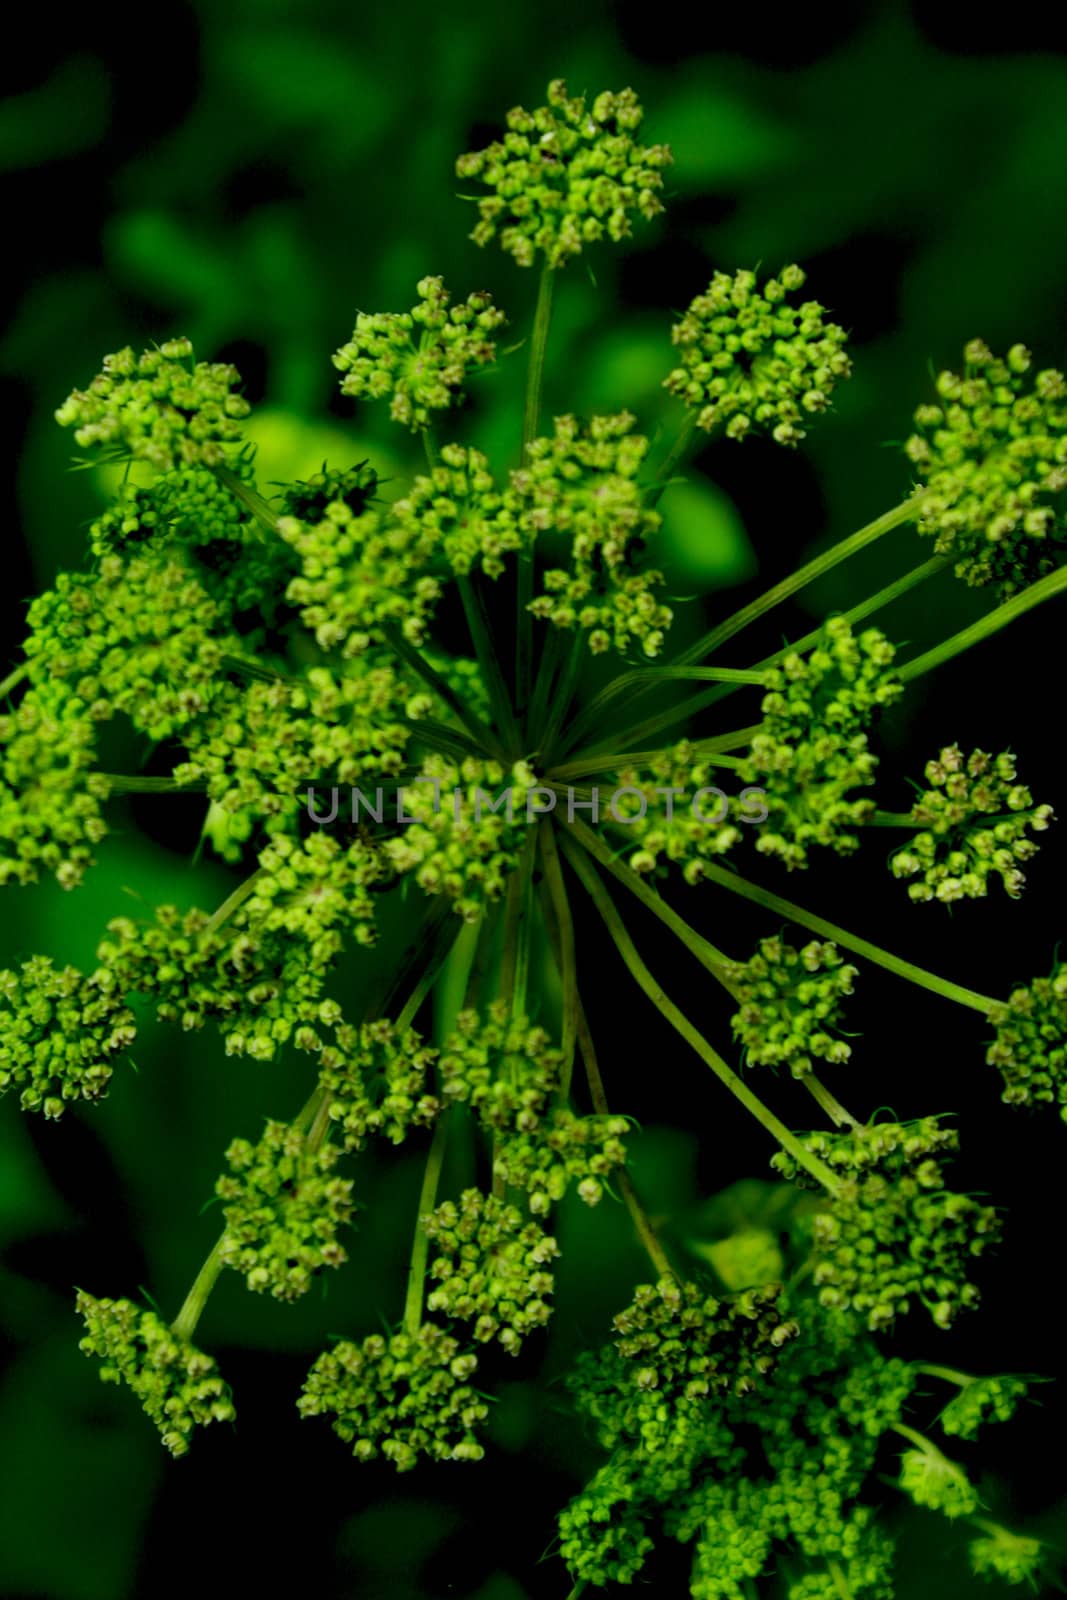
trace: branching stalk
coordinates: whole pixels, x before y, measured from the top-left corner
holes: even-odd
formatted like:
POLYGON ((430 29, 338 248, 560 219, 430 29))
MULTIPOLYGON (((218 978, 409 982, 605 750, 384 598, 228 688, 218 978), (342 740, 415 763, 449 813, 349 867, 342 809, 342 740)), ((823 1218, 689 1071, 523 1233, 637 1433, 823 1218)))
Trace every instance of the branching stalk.
POLYGON ((564 837, 564 853, 592 899, 631 975, 664 1017, 739 1101, 789 1154, 828 1192, 835 1193, 840 1186, 837 1177, 819 1158, 810 1153, 792 1131, 774 1115, 707 1042, 699 1031, 669 998, 641 960, 618 913, 599 880, 592 865, 579 850, 564 837))

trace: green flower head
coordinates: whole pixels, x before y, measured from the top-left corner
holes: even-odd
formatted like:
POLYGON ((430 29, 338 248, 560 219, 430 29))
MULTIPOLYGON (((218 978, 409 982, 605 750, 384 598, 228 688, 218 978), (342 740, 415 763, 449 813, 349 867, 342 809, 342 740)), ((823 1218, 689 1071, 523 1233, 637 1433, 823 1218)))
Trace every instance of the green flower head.
POLYGON ((1014 988, 1007 1001, 996 1005, 988 1012, 996 1036, 986 1055, 987 1063, 998 1068, 1004 1081, 1003 1101, 1012 1105, 1059 1104, 1062 1118, 1067 1122, 1067 964, 1058 962, 1050 976, 1036 978, 1030 985, 1014 988))
POLYGON ((808 847, 817 843, 847 855, 859 847, 855 827, 869 821, 875 810, 872 800, 851 798, 851 790, 872 785, 878 760, 868 745, 867 729, 883 708, 897 700, 903 687, 891 670, 895 647, 875 628, 855 636, 844 617, 832 617, 825 624, 821 640, 806 658, 794 651, 766 675, 767 693, 762 702, 763 722, 738 770, 745 783, 761 787, 769 813, 756 847, 762 853, 778 856, 789 869, 808 865, 808 847))
POLYGON ((58 1119, 72 1100, 97 1101, 107 1093, 115 1057, 128 1050, 136 1035, 135 1017, 127 1005, 124 991, 105 967, 87 977, 73 967, 56 968, 48 957, 34 955, 18 971, 0 970, 0 1095, 12 1089, 19 1090, 22 1109, 42 1112, 47 1118, 58 1119))
POLYGON ((298 1407, 302 1416, 332 1414, 334 1432, 352 1446, 353 1453, 361 1462, 386 1457, 401 1472, 412 1469, 421 1455, 437 1461, 478 1461, 485 1451, 473 1432, 488 1416, 488 1406, 469 1383, 478 1366, 477 1356, 463 1350, 457 1340, 433 1323, 423 1323, 415 1333, 399 1332, 389 1336, 373 1335, 358 1343, 345 1339, 320 1356, 308 1375, 298 1407))
POLYGON ((270 1293, 280 1300, 293 1300, 310 1290, 314 1277, 325 1267, 338 1267, 347 1259, 336 1233, 348 1225, 353 1214, 352 1183, 333 1174, 340 1152, 328 1142, 313 1150, 300 1130, 276 1121, 268 1121, 262 1139, 255 1145, 241 1138, 232 1142, 225 1155, 229 1171, 217 1180, 216 1193, 222 1201, 226 1224, 221 1252, 223 1264, 240 1272, 250 1290, 270 1293))
POLYGON ((928 763, 924 772, 931 789, 920 793, 913 806, 910 817, 923 829, 890 857, 893 876, 909 880, 908 893, 915 902, 942 901, 985 897, 989 881, 999 879, 1010 898, 1019 897, 1026 878, 1019 864, 1033 857, 1039 846, 1027 833, 1045 831, 1053 817, 1051 806, 1034 806, 1030 791, 1017 781, 1014 755, 1007 751, 994 757, 977 749, 966 757, 955 744, 942 750, 937 759, 928 763))
POLYGON ((391 507, 395 522, 411 536, 417 548, 437 551, 454 573, 465 576, 478 567, 494 580, 505 571, 505 555, 529 547, 533 535, 520 524, 516 495, 499 489, 482 452, 457 444, 446 444, 430 474, 417 476, 408 494, 391 507))
MULTIPOLYGON (((926 1308, 937 1327, 949 1327, 960 1311, 975 1307, 979 1290, 967 1279, 970 1266, 999 1236, 997 1213, 970 1196, 946 1190, 940 1164, 958 1149, 958 1135, 933 1117, 907 1124, 873 1123, 838 1133, 817 1133, 804 1136, 805 1147, 825 1161, 842 1180, 824 1208, 799 1220, 800 1230, 810 1234, 814 1260, 813 1281, 828 1312, 853 1312, 873 1331, 885 1328, 917 1302, 926 1308)), ((790 1179, 804 1181, 793 1156, 780 1151, 771 1164, 790 1179)))
POLYGON ((552 1309, 549 1300, 553 1290, 552 1263, 559 1253, 558 1244, 534 1221, 524 1221, 518 1209, 491 1195, 468 1188, 456 1203, 447 1200, 421 1223, 434 1248, 429 1271, 434 1284, 427 1301, 428 1311, 450 1318, 473 1322, 473 1337, 482 1344, 495 1338, 511 1355, 517 1355, 526 1336, 549 1321, 552 1309))
POLYGON ((972 586, 995 583, 1008 595, 1052 568, 1048 542, 1063 522, 1063 494, 1067 486, 1067 381, 1061 372, 1048 368, 1030 376, 1031 355, 1023 345, 1013 346, 1002 360, 981 340, 973 340, 965 347, 963 372, 942 371, 936 380, 937 400, 917 408, 914 419, 917 430, 905 443, 906 454, 916 470, 921 501, 917 523, 920 532, 934 538, 937 552, 954 558, 956 574, 972 586))
POLYGON ((390 397, 390 417, 415 432, 430 426, 435 412, 447 409, 458 402, 467 376, 495 360, 495 344, 491 335, 506 320, 487 292, 472 293, 465 302, 452 306, 441 277, 427 276, 417 284, 418 304, 408 313, 358 313, 352 338, 334 354, 333 363, 342 374, 341 393, 358 399, 375 400, 390 397))
POLYGON ((761 940, 758 952, 747 963, 731 966, 726 975, 741 1004, 731 1023, 735 1035, 744 1046, 746 1063, 755 1065, 787 1063, 796 1078, 812 1071, 812 1057, 837 1064, 850 1058, 851 1046, 839 1033, 842 998, 851 994, 858 969, 842 959, 833 943, 813 941, 798 949, 779 936, 761 940))
POLYGON ((664 582, 660 572, 642 567, 641 556, 661 525, 660 515, 649 506, 639 476, 649 447, 647 438, 633 432, 635 417, 625 412, 594 417, 585 425, 569 414, 555 419, 553 436, 534 439, 528 447, 526 463, 512 475, 520 523, 530 536, 557 535, 565 542, 569 566, 551 567, 543 574, 544 593, 531 604, 532 613, 560 628, 584 630, 593 654, 638 646, 646 658, 658 655, 673 613, 655 594, 664 582))
POLYGON ((532 266, 539 253, 548 267, 557 268, 591 244, 605 238, 618 242, 629 236, 634 212, 649 220, 661 211, 662 174, 673 158, 665 145, 641 146, 634 137, 644 113, 632 89, 601 93, 588 106, 585 97, 569 98, 563 80, 555 80, 548 86, 547 105, 530 113, 519 106, 508 113, 506 134, 485 149, 458 157, 455 170, 461 179, 478 178, 491 192, 477 200, 479 221, 470 237, 483 247, 498 235, 502 247, 522 267, 532 266))
POLYGON ((175 1457, 185 1455, 195 1426, 233 1420, 236 1413, 214 1361, 173 1332, 155 1312, 140 1309, 127 1300, 98 1299, 79 1290, 76 1308, 85 1321, 86 1333, 79 1346, 85 1354, 101 1358, 100 1379, 108 1383, 126 1383, 136 1395, 146 1413, 160 1431, 164 1445, 175 1457))
POLYGON ((777 443, 793 447, 804 437, 808 420, 827 408, 835 385, 850 374, 851 365, 845 350, 845 330, 825 318, 824 308, 813 300, 792 306, 786 298, 805 283, 805 274, 798 266, 788 266, 777 276, 760 284, 754 271, 716 272, 706 292, 695 298, 671 332, 681 363, 664 382, 694 413, 697 427, 708 433, 722 426, 728 438, 741 439, 753 431, 768 433, 777 443))
POLYGON ((103 369, 84 391, 74 391, 55 414, 60 426, 74 428, 76 443, 83 448, 102 448, 115 457, 143 461, 163 472, 179 466, 219 466, 231 459, 242 440, 241 424, 251 407, 236 390, 241 376, 231 364, 193 362, 192 344, 185 338, 175 338, 137 357, 130 347, 104 358, 103 369))

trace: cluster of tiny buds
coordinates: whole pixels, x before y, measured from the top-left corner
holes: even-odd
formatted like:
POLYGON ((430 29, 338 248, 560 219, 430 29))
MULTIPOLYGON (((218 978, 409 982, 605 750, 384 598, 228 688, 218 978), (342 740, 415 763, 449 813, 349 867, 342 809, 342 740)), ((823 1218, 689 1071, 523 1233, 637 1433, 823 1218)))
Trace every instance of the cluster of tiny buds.
POLYGON ((390 398, 390 416, 415 432, 431 425, 434 413, 456 404, 468 375, 495 360, 495 344, 491 336, 507 319, 486 291, 476 292, 454 306, 441 278, 427 275, 417 285, 418 304, 406 313, 358 313, 352 338, 333 355, 334 364, 342 374, 341 392, 358 399, 390 398))
POLYGON ((517 1208, 495 1197, 470 1188, 462 1193, 458 1202, 446 1201, 421 1222, 436 1251, 428 1271, 435 1284, 426 1301, 430 1312, 473 1322, 473 1337, 483 1344, 495 1338, 508 1353, 517 1356, 526 1335, 549 1321, 552 1309, 548 1298, 553 1290, 552 1263, 559 1255, 558 1244, 534 1221, 524 1222, 517 1208))
POLYGON ((754 272, 716 273, 704 294, 697 296, 671 332, 682 364, 668 375, 664 385, 691 408, 697 426, 707 433, 722 425, 728 438, 741 439, 754 430, 769 433, 776 443, 792 447, 804 437, 807 419, 827 408, 835 385, 850 374, 851 364, 844 349, 846 334, 842 328, 825 320, 823 307, 812 300, 793 307, 786 298, 805 283, 805 273, 795 264, 760 284, 754 272))
POLYGON ((999 877, 1008 896, 1018 898, 1026 878, 1019 864, 1034 856, 1038 847, 1026 831, 1044 832, 1055 816, 1050 805, 1034 805, 1030 789, 1017 781, 1015 757, 1008 751, 994 757, 978 749, 965 756, 958 745, 951 745, 924 768, 930 788, 916 799, 909 817, 923 829, 890 858, 894 877, 909 879, 908 894, 917 902, 939 901, 943 903, 985 897, 990 878, 999 877))

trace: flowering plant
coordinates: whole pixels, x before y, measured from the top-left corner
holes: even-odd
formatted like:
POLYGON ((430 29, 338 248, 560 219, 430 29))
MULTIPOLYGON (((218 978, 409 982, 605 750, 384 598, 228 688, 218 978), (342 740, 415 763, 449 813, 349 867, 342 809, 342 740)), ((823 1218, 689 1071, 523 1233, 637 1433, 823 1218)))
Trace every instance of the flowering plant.
POLYGON ((555 1312, 553 1214, 569 1194, 589 1208, 624 1204, 651 1271, 575 1365, 568 1389, 604 1463, 561 1513, 557 1537, 574 1593, 635 1579, 660 1537, 693 1544, 692 1595, 744 1598, 777 1581, 791 1600, 892 1595, 893 1537, 874 1515, 887 1469, 910 1500, 970 1527, 973 1571, 1019 1584, 1042 1569, 1043 1545, 988 1516, 964 1467, 918 1427, 933 1383, 949 1395, 935 1421, 950 1438, 1011 1415, 1027 1383, 898 1357, 881 1340, 907 1316, 938 1334, 978 1304, 981 1261, 1001 1230, 993 1205, 948 1186, 957 1130, 926 1106, 897 1121, 865 1085, 843 1097, 821 1077, 858 1057, 843 1029, 849 994, 873 964, 986 1021, 1006 1103, 1067 1105, 1067 967, 999 997, 967 989, 782 896, 764 881, 891 836, 890 869, 917 903, 1017 894, 1052 812, 1018 779, 1014 754, 942 748, 908 814, 877 806, 878 718, 918 680, 1067 587, 1054 553, 1067 479, 1067 386, 1018 345, 999 358, 975 340, 916 414, 906 498, 678 651, 670 647, 678 609, 657 559, 677 474, 699 433, 796 448, 851 372, 844 332, 804 290, 803 270, 715 272, 664 340, 664 385, 681 406, 676 442, 661 450, 629 413, 541 418, 557 274, 660 212, 669 150, 641 143, 642 110, 631 90, 573 99, 557 81, 540 110, 510 112, 503 138, 457 162, 478 213, 472 237, 538 272, 521 439, 512 465, 457 439, 467 385, 498 359, 503 314, 482 290, 454 302, 439 277, 423 277, 411 312, 363 314, 334 358, 345 394, 387 403, 426 458, 398 494, 367 461, 265 492, 241 426, 249 410, 233 367, 196 361, 187 340, 117 354, 56 413, 83 453, 130 468, 88 535, 92 564, 31 602, 23 658, 3 683, 0 880, 78 888, 108 830, 108 802, 125 792, 202 794, 205 839, 241 876, 218 907, 113 918, 86 973, 36 955, 1 976, 0 1089, 51 1120, 106 1094, 148 1012, 185 1030, 212 1029, 227 1055, 281 1061, 307 1088, 305 1104, 220 1154, 221 1231, 177 1315, 80 1291, 84 1349, 136 1393, 172 1453, 185 1453, 197 1426, 234 1419, 236 1398, 194 1337, 220 1273, 235 1268, 251 1291, 290 1302, 357 1252, 360 1160, 370 1143, 426 1148, 406 1283, 383 1334, 345 1335, 315 1358, 297 1403, 304 1416, 325 1416, 358 1461, 477 1463, 484 1455, 493 1359, 526 1351, 555 1312), (737 1108, 762 1126, 786 1202, 777 1236, 701 1265, 665 1240, 626 1164, 632 1125, 599 1064, 574 921, 580 895, 638 989, 737 1108), (719 652, 759 618, 862 549, 911 527, 934 551, 883 588, 759 661, 720 665, 719 652), (974 624, 913 655, 868 620, 948 566, 969 585, 995 584, 999 600, 974 624), (639 905, 737 1008, 719 1044, 669 996, 637 947, 622 908, 639 905), (342 955, 372 945, 387 897, 403 897, 412 948, 385 993, 354 1013, 335 980, 342 955), (723 904, 738 896, 769 915, 753 953, 716 947, 677 908, 678 881, 723 904), (121 718, 165 759, 165 773, 108 771, 103 730, 121 718), (811 1100, 815 1129, 795 1128, 772 1108, 771 1066, 786 1065, 811 1100), (478 1181, 442 1195, 449 1140, 474 1138, 478 1181), (426 1027, 427 1002, 447 971, 463 1000, 446 1029, 426 1027), (737 695, 750 705, 732 729, 702 722, 737 695), (537 976, 542 953, 556 964, 560 1003, 537 976), (444 645, 453 610, 467 629, 461 651, 444 645))

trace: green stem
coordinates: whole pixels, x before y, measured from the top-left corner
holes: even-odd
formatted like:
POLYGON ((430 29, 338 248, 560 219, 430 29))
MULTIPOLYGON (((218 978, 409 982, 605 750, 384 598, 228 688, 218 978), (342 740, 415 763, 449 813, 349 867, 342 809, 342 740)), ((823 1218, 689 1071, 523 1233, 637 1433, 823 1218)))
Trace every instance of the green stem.
POLYGON ((396 1031, 401 1034, 412 1026, 419 1011, 438 979, 450 950, 454 945, 454 940, 446 947, 443 941, 439 941, 434 958, 428 963, 398 1016, 395 1023, 396 1031))
MULTIPOLYGON (((640 1199, 627 1169, 622 1166, 615 1177, 638 1238, 660 1279, 676 1277, 672 1264, 640 1199)), ((579 1029, 582 1046, 582 1057, 594 1110, 602 1117, 611 1114, 592 1038, 584 1012, 579 1001, 579 1029)))
POLYGON ((567 895, 553 825, 545 818, 539 825, 539 843, 545 879, 553 910, 559 946, 558 962, 563 992, 561 1042, 562 1063, 559 1090, 560 1101, 565 1103, 569 1097, 578 1027, 579 1000, 577 984, 576 953, 573 920, 567 895))
POLYGON ((838 1128, 856 1129, 859 1125, 856 1120, 814 1073, 810 1072, 805 1074, 802 1080, 805 1086, 824 1112, 838 1128))
POLYGON ((696 431, 696 412, 690 410, 672 446, 657 471, 656 475, 647 492, 647 502, 650 508, 655 507, 670 484, 679 465, 688 452, 696 431))
POLYGON ((836 1561, 830 1560, 828 1564, 828 1569, 840 1600, 854 1600, 853 1592, 849 1585, 844 1571, 836 1561))
POLYGON ((1067 588, 1067 565, 1033 584, 968 627, 898 669, 898 675, 905 683, 910 682, 981 642, 1036 606, 1067 588))
MULTIPOLYGON (((550 773, 551 782, 556 783, 565 778, 590 776, 603 772, 617 772, 625 768, 645 766, 671 754, 670 749, 659 748, 635 751, 615 751, 609 754, 596 756, 580 754, 561 766, 553 768, 550 773)), ((741 766, 743 758, 725 754, 726 749, 749 744, 762 725, 754 726, 704 740, 690 742, 690 753, 711 765, 729 769, 741 766)))
MULTIPOLYGON (((522 445, 522 466, 526 465, 528 446, 537 437, 545 359, 551 318, 555 273, 552 267, 545 263, 541 271, 531 337, 523 420, 522 445)), ((521 720, 529 698, 532 664, 532 618, 529 607, 533 600, 534 558, 532 552, 520 553, 518 564, 516 635, 516 683, 515 710, 521 720)))
POLYGON ((483 757, 483 748, 463 732, 431 718, 414 718, 410 724, 413 735, 440 752, 464 759, 470 756, 483 757))
POLYGON ((586 642, 584 632, 580 630, 573 638, 565 666, 552 701, 552 706, 545 728, 539 736, 538 743, 546 761, 550 760, 564 718, 573 700, 585 657, 586 642))
POLYGON ((662 1015, 740 1102, 787 1152, 828 1192, 835 1193, 840 1186, 838 1178, 820 1159, 807 1150, 800 1139, 770 1111, 708 1043, 697 1029, 668 997, 640 958, 615 907, 600 881, 592 864, 568 839, 563 838, 564 853, 596 906, 622 959, 636 981, 662 1015))
POLYGON ((0 683, 0 699, 4 698, 28 676, 30 669, 30 663, 26 661, 11 671, 0 683))
POLYGON ((543 630, 544 642, 535 678, 533 694, 528 711, 526 725, 526 744, 529 750, 537 753, 544 747, 541 735, 548 709, 552 687, 556 680, 562 651, 562 630, 550 625, 547 630, 543 630))
POLYGON ((489 697, 493 716, 504 744, 514 757, 522 753, 522 739, 493 643, 483 600, 471 578, 466 575, 457 575, 457 585, 473 647, 489 697))
POLYGON ((429 1252, 429 1238, 423 1226, 423 1218, 433 1211, 443 1165, 447 1135, 447 1113, 438 1117, 426 1162, 420 1193, 406 1291, 403 1321, 406 1332, 413 1337, 417 1334, 421 1323, 426 1270, 429 1252))
POLYGON ((399 628, 391 625, 385 629, 386 638, 394 652, 421 677, 431 689, 449 708, 480 747, 502 758, 503 752, 491 729, 466 706, 437 671, 403 635, 399 628))
POLYGON ((675 665, 688 664, 710 654, 753 622, 853 555, 894 529, 914 519, 921 497, 913 496, 814 558, 720 623, 680 654, 675 665))
POLYGON ((202 929, 200 937, 205 940, 218 930, 252 894, 262 875, 262 869, 258 869, 247 877, 219 906, 202 929))
MULTIPOLYGON (((917 566, 901 577, 842 614, 850 625, 865 619, 951 565, 949 557, 935 557, 917 566)), ((739 685, 725 683, 680 701, 666 713, 615 736, 631 739, 638 733, 655 732, 687 719, 736 692, 739 685)), ((615 696, 613 685, 608 685, 573 722, 567 731, 564 748, 571 749, 590 726, 597 726, 605 701, 615 696)), ((817 642, 822 630, 821 624, 794 642, 786 645, 757 663, 754 670, 762 673, 775 666, 791 652, 801 653, 817 642)))
POLYGON ((216 477, 233 495, 245 505, 265 528, 274 533, 277 529, 278 515, 264 498, 241 479, 228 467, 218 466, 213 469, 216 477))
POLYGON ((965 1388, 974 1380, 971 1375, 964 1373, 960 1371, 935 1364, 917 1364, 915 1370, 923 1375, 933 1377, 961 1388, 965 1388))
POLYGON ((432 428, 427 425, 421 430, 423 443, 429 472, 431 477, 439 463, 439 454, 432 428))
POLYGON ((584 823, 576 819, 563 824, 581 847, 603 867, 672 932, 706 969, 729 989, 725 974, 731 963, 728 957, 716 948, 669 906, 649 884, 614 854, 606 843, 584 823))
POLYGON ((106 781, 112 794, 133 793, 188 793, 203 792, 206 787, 206 780, 181 784, 171 777, 101 773, 98 775, 106 781))
POLYGON ((219 1238, 201 1267, 176 1318, 171 1325, 171 1330, 177 1339, 190 1343, 203 1311, 222 1269, 222 1251, 226 1235, 225 1231, 219 1238))
POLYGON ((705 862, 704 874, 707 879, 780 916, 801 925, 885 969, 951 1001, 986 1014, 997 1005, 997 1001, 942 978, 859 937, 800 906, 754 884, 735 873, 705 862))
POLYGON ((891 1424, 891 1430, 921 1450, 927 1455, 942 1461, 951 1461, 940 1449, 928 1438, 907 1424, 901 1423, 891 1424))

